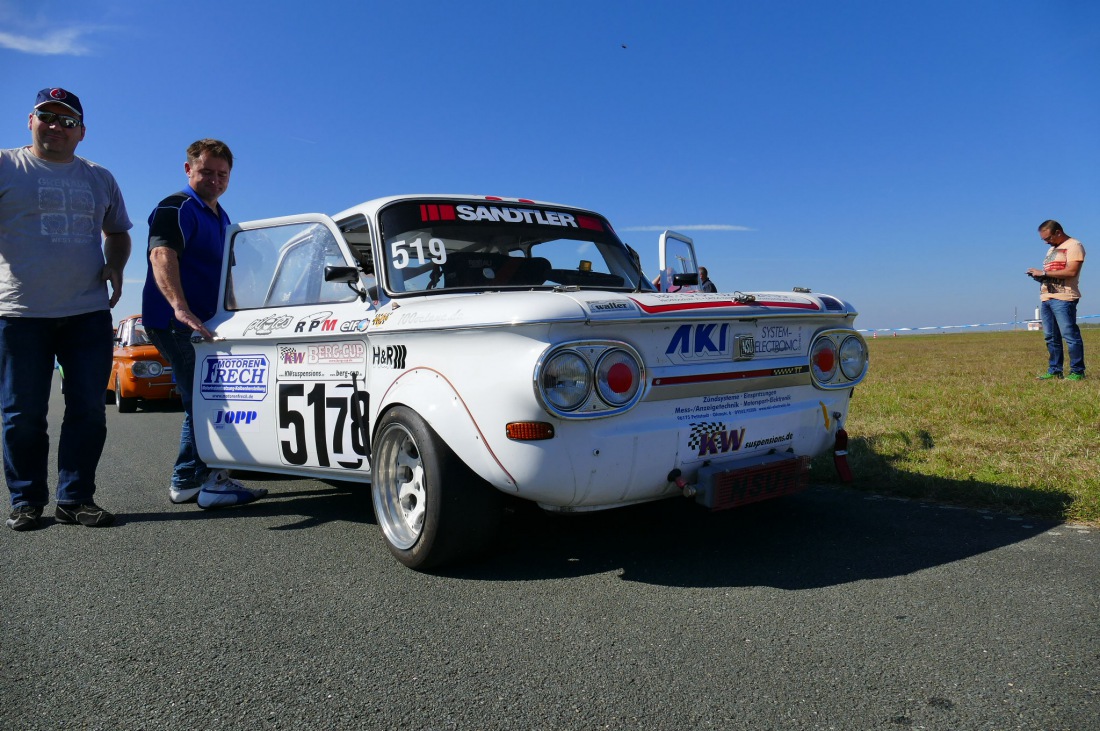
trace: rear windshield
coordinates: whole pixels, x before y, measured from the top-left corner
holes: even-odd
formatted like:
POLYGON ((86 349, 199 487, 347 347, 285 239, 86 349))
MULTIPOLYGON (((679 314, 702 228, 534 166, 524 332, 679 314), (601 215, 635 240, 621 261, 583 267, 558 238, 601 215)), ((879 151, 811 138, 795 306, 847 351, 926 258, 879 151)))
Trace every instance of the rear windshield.
POLYGON ((422 200, 397 202, 383 210, 380 215, 387 289, 395 295, 433 291, 531 289, 573 286, 584 289, 649 290, 631 255, 604 219, 587 212, 508 202, 467 202, 422 200))

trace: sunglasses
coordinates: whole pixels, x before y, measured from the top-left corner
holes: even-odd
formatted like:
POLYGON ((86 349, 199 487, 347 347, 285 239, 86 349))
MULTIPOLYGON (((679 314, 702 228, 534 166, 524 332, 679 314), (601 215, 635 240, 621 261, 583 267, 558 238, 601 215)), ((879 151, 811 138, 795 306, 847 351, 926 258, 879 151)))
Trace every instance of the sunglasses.
POLYGON ((76 117, 49 112, 35 110, 34 114, 43 124, 50 125, 56 123, 66 129, 74 129, 82 125, 81 121, 76 117))

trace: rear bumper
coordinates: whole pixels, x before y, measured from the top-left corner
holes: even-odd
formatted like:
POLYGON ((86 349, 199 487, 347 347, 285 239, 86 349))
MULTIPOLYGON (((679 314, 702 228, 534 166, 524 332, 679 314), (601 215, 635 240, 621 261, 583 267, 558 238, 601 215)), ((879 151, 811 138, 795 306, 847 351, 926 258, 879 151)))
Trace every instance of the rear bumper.
POLYGON ((490 476, 482 475, 501 489, 548 506, 577 509, 605 508, 680 494, 682 485, 708 485, 707 506, 717 509, 797 491, 806 485, 805 469, 811 459, 834 448, 837 431, 848 413, 849 391, 822 391, 809 387, 775 389, 750 400, 759 404, 747 407, 744 396, 736 404, 712 400, 643 402, 623 416, 604 419, 555 423, 555 438, 538 442, 493 442, 492 448, 515 485, 494 482, 490 476), (773 465, 784 460, 797 460, 781 468, 773 465))

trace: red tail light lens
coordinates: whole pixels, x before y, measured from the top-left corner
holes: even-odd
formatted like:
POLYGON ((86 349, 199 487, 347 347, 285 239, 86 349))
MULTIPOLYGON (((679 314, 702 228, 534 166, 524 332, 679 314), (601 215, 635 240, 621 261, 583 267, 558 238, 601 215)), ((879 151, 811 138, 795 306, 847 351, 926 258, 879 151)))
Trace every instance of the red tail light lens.
POLYGON ((599 395, 604 401, 613 406, 620 406, 630 401, 640 388, 640 366, 632 355, 620 349, 613 349, 604 354, 597 363, 596 372, 596 382, 599 395))
POLYGON ((815 380, 821 383, 828 384, 835 378, 837 371, 837 353, 836 346, 830 338, 820 338, 815 343, 811 352, 811 366, 815 380))

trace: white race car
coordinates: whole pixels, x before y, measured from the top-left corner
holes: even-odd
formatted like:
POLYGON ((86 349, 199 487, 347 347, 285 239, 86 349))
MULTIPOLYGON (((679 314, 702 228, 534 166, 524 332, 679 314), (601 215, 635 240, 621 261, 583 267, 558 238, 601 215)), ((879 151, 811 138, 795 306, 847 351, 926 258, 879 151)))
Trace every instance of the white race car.
MULTIPOLYGON (((810 459, 828 450, 843 452, 849 399, 868 369, 867 344, 853 328, 856 311, 842 299, 803 291, 714 294, 657 291, 639 266, 638 258, 598 213, 565 205, 492 197, 428 195, 390 197, 365 203, 333 216, 311 214, 242 223, 230 228, 223 267, 221 306, 208 325, 218 338, 196 344, 195 425, 202 457, 211 466, 370 482, 376 517, 391 551, 405 565, 420 570, 465 558, 489 545, 499 517, 502 492, 562 512, 596 510, 685 495, 714 510, 794 492, 807 486, 810 459)), ((672 288, 696 284, 692 240, 667 231, 660 239, 661 278, 672 288)))

